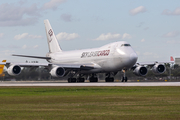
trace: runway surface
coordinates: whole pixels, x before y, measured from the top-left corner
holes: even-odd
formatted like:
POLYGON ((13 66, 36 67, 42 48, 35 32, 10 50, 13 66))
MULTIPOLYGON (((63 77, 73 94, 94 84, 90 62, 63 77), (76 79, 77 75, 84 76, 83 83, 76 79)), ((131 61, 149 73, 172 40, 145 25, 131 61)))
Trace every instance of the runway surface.
POLYGON ((20 81, 10 81, 6 82, 2 81, 0 82, 0 86, 180 86, 180 82, 130 82, 124 83, 120 82, 106 83, 105 82, 91 83, 87 82, 83 83, 73 83, 61 82, 45 81, 39 82, 41 81, 36 82, 38 81, 31 81, 27 82, 23 81, 24 82, 20 81))

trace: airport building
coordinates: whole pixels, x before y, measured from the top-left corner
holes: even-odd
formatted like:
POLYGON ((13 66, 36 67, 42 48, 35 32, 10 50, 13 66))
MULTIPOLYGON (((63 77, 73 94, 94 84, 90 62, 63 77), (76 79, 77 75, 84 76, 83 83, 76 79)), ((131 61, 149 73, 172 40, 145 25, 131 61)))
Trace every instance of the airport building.
POLYGON ((180 58, 175 58, 175 64, 176 64, 180 65, 180 58))

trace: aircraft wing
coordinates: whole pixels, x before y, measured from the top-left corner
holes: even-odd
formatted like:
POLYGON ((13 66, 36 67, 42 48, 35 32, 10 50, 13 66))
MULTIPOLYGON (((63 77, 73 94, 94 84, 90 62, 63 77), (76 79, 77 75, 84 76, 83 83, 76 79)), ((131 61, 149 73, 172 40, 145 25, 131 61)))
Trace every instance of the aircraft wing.
MULTIPOLYGON (((21 64, 19 63, 17 64, 15 64, 20 66, 23 67, 30 67, 37 66, 35 67, 40 66, 45 66, 43 67, 53 66, 57 66, 66 68, 70 68, 75 69, 73 68, 87 70, 91 69, 100 68, 101 68, 99 65, 92 63, 76 64, 71 64, 73 63, 69 64, 52 64, 50 63, 46 64, 32 63, 22 63, 21 64)), ((18 55, 14 54, 11 56, 25 57, 36 58, 40 59, 44 59, 48 60, 52 58, 50 57, 44 57, 36 56, 22 55, 18 55)))
POLYGON ((7 71, 9 75, 14 76, 19 75, 21 73, 22 69, 21 67, 26 67, 31 69, 35 69, 39 67, 40 66, 44 67, 44 68, 49 70, 51 75, 55 77, 62 77, 66 75, 72 70, 77 72, 83 70, 89 71, 90 70, 98 68, 102 68, 100 66, 92 63, 80 64, 67 64, 69 63, 64 64, 60 64, 44 63, 18 63, 4 62, 0 62, 0 65, 5 65, 7 67, 7 71))
POLYGON ((68 69, 81 69, 86 70, 100 68, 100 66, 92 63, 78 64, 71 64, 73 63, 69 64, 65 63, 67 64, 59 64, 45 63, 17 63, 5 62, 7 63, 3 62, 0 62, 0 65, 6 65, 4 66, 8 67, 12 65, 17 65, 21 67, 40 67, 38 66, 47 67, 52 67, 56 66, 61 67, 68 69))
POLYGON ((174 64, 175 62, 173 57, 171 55, 170 60, 171 61, 158 61, 160 62, 155 61, 143 62, 139 62, 135 64, 137 65, 143 65, 152 66, 156 64, 163 64, 167 63, 174 64))
POLYGON ((155 61, 152 61, 148 62, 137 62, 136 65, 145 65, 149 66, 154 65, 158 63, 160 64, 171 63, 175 63, 172 61, 158 61, 160 62, 155 61))
POLYGON ((12 54, 12 56, 25 57, 33 58, 44 59, 48 60, 52 58, 51 57, 47 57, 35 56, 24 55, 20 55, 12 54))
POLYGON ((15 63, 11 62, 13 63, 9 62, 4 62, 6 63, 0 62, 0 65, 6 65, 4 66, 8 67, 12 65, 17 65, 21 67, 34 67, 43 66, 47 67, 49 65, 45 63, 46 64, 33 63, 15 63))
POLYGON ((162 61, 158 62, 156 61, 153 61, 149 62, 138 62, 131 68, 136 75, 141 76, 145 76, 146 75, 148 71, 147 66, 149 66, 151 70, 155 73, 161 74, 165 72, 166 68, 165 63, 175 64, 174 63, 174 61, 162 61))

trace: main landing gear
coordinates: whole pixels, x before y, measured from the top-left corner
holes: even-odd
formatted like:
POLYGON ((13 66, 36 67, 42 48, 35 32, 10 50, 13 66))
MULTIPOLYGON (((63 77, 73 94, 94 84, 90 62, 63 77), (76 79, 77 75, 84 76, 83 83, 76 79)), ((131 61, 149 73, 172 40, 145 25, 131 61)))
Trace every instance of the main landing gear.
POLYGON ((110 73, 107 73, 106 75, 105 82, 114 82, 114 78, 113 77, 109 77, 111 76, 110 73))
MULTIPOLYGON (((75 82, 80 83, 84 83, 85 82, 85 78, 83 76, 85 75, 80 74, 76 77, 78 78, 74 78, 73 76, 69 78, 68 79, 68 83, 77 83, 75 82)), ((105 83, 106 82, 114 82, 114 77, 111 76, 115 76, 117 73, 118 72, 114 72, 112 73, 106 73, 105 83)), ((96 74, 91 74, 91 76, 89 78, 89 82, 98 82, 98 78, 96 74)), ((127 82, 128 78, 126 76, 126 70, 122 70, 123 73, 122 82, 127 82)))
POLYGON ((114 82, 114 78, 112 77, 106 77, 105 80, 107 82, 114 82))
POLYGON ((77 83, 82 83, 86 80, 83 78, 82 78, 78 77, 80 78, 68 78, 68 83, 74 83, 79 82, 77 83))
POLYGON ((76 78, 68 78, 68 83, 75 83, 77 81, 76 78))
POLYGON ((90 82, 98 82, 98 78, 97 78, 96 74, 92 74, 92 75, 89 79, 90 82))
POLYGON ((77 77, 77 82, 81 83, 85 82, 85 78, 83 78, 79 77, 78 79, 77 77))
POLYGON ((68 78, 68 83, 77 83, 75 82, 80 83, 86 82, 85 81, 85 77, 84 79, 82 74, 79 74, 77 78, 73 78, 73 77, 68 78))
MULTIPOLYGON (((85 82, 85 78, 83 78, 83 75, 79 74, 80 75, 76 78, 70 77, 72 78, 68 78, 68 83, 77 83, 75 82, 80 83, 81 83, 85 82)), ((90 78, 89 76, 89 82, 98 82, 98 79, 96 74, 92 74, 90 78)))
POLYGON ((127 82, 128 78, 126 76, 126 70, 122 70, 123 73, 122 82, 125 82, 123 81, 127 82))

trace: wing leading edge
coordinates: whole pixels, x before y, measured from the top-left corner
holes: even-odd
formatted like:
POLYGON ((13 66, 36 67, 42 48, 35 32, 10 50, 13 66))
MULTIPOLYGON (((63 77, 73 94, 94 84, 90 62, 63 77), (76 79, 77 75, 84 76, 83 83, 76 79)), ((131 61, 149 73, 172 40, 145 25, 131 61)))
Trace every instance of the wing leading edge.
POLYGON ((43 59, 50 60, 51 58, 52 57, 47 57, 35 56, 24 55, 20 55, 12 54, 12 56, 25 57, 34 58, 43 59))

